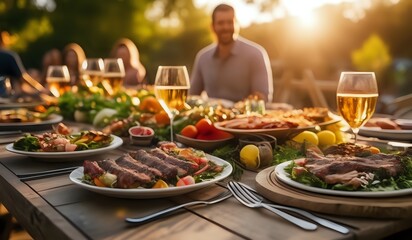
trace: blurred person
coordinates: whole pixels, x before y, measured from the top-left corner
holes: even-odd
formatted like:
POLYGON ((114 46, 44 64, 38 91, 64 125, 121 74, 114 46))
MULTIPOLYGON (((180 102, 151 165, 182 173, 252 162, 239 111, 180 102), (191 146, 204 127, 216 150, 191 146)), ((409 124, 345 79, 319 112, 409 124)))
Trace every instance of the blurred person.
POLYGON ((125 75, 123 83, 124 87, 129 88, 134 88, 139 85, 144 83, 146 74, 146 69, 140 61, 139 51, 137 47, 131 40, 126 38, 122 38, 117 41, 114 45, 111 52, 111 57, 116 58, 122 58, 125 69, 125 75))
POLYGON ((67 66, 69 71, 70 76, 72 85, 76 85, 80 83, 81 71, 82 64, 86 57, 85 53, 83 49, 79 44, 75 43, 70 43, 64 47, 63 52, 63 64, 67 66))
POLYGON ((62 54, 60 50, 56 48, 54 48, 49 50, 43 55, 42 64, 42 74, 40 83, 41 82, 44 86, 46 83, 46 79, 48 67, 54 65, 62 65, 63 61, 62 56, 62 54))
MULTIPOLYGON (((36 90, 39 92, 48 92, 37 80, 35 80, 32 76, 28 74, 23 64, 19 55, 15 52, 7 49, 9 43, 10 34, 6 31, 0 31, 0 75, 2 79, 10 78, 11 91, 17 96, 28 94, 32 94, 36 92, 36 90)), ((5 92, 5 82, 1 81, 1 88, 3 92, 0 94, 7 95, 13 94, 5 92)))
POLYGON ((232 6, 225 4, 220 4, 213 10, 211 27, 217 41, 200 50, 196 56, 191 77, 191 87, 189 91, 190 95, 200 95, 204 90, 209 97, 227 99, 236 102, 247 98, 252 95, 264 100, 267 102, 272 102, 273 86, 273 81, 272 72, 268 55, 265 49, 257 44, 239 36, 239 27, 235 15, 235 11, 232 6))

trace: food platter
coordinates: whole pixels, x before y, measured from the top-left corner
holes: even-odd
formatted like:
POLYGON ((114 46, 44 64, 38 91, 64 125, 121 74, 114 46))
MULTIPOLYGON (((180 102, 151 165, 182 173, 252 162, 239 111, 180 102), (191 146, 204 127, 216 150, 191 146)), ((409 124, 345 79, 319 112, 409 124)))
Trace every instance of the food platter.
POLYGON ((85 189, 96 193, 108 196, 120 198, 145 199, 152 198, 159 198, 166 197, 175 196, 183 194, 206 187, 214 183, 224 179, 230 175, 233 170, 232 166, 227 162, 219 158, 206 154, 207 158, 217 164, 225 166, 222 172, 218 175, 215 178, 191 185, 176 187, 163 188, 151 189, 140 188, 132 189, 124 189, 103 187, 99 187, 91 185, 85 183, 81 180, 83 176, 83 167, 79 167, 72 172, 69 177, 72 182, 85 189))
POLYGON ((123 144, 123 140, 119 137, 112 135, 113 139, 109 146, 96 149, 78 151, 64 152, 33 152, 17 150, 13 148, 13 143, 11 143, 6 146, 6 150, 13 153, 24 155, 30 157, 36 158, 40 158, 44 161, 57 162, 64 162, 71 161, 76 158, 89 156, 104 153, 120 146, 123 144))
POLYGON ((295 181, 290 178, 289 173, 286 172, 285 169, 292 161, 287 161, 276 166, 274 172, 275 170, 275 175, 278 180, 287 185, 298 189, 321 194, 340 196, 351 197, 375 198, 401 196, 408 195, 412 194, 412 188, 407 189, 403 189, 391 191, 368 192, 362 191, 346 191, 327 189, 319 188, 306 185, 295 181))
POLYGON ((396 140, 411 141, 412 139, 412 130, 398 130, 382 129, 378 127, 361 127, 359 130, 359 134, 364 136, 382 138, 380 139, 396 140))
POLYGON ((52 125, 61 122, 63 119, 62 115, 52 114, 46 119, 41 121, 35 122, 16 122, 4 123, 0 123, 0 131, 3 131, 7 130, 8 131, 13 130, 28 131, 32 131, 50 129, 52 125))

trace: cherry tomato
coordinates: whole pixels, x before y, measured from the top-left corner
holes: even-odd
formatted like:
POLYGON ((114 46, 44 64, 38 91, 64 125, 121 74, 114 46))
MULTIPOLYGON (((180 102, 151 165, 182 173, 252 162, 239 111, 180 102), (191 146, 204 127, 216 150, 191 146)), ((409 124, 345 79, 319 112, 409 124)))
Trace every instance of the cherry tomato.
POLYGON ((186 137, 192 138, 196 138, 196 137, 198 134, 198 129, 193 125, 189 125, 185 126, 181 131, 181 134, 186 137))
POLYGON ((200 120, 195 125, 198 131, 198 133, 204 135, 209 133, 213 131, 214 129, 214 127, 212 123, 209 119, 204 118, 200 120))

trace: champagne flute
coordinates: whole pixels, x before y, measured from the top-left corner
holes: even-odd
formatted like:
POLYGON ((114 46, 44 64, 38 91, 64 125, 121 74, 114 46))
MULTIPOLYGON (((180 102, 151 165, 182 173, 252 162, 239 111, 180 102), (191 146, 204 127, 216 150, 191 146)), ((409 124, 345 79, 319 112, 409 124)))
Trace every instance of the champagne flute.
POLYGON ((55 97, 59 97, 71 89, 71 80, 70 75, 68 69, 66 65, 53 65, 48 67, 47 71, 46 80, 48 87, 50 91, 55 97))
POLYGON ((340 78, 337 89, 337 108, 343 118, 350 126, 354 135, 354 141, 356 145, 357 136, 360 127, 364 125, 371 117, 375 111, 378 95, 378 89, 376 79, 374 72, 342 72, 340 78))
POLYGON ((186 66, 159 66, 157 72, 154 87, 156 97, 165 111, 168 115, 170 119, 170 129, 171 133, 170 138, 173 143, 173 119, 179 112, 185 108, 185 104, 190 86, 188 74, 186 66))
POLYGON ((125 70, 123 62, 124 61, 120 58, 106 58, 108 59, 104 59, 104 70, 102 84, 106 92, 111 96, 116 93, 122 88, 123 82, 125 75, 125 70))

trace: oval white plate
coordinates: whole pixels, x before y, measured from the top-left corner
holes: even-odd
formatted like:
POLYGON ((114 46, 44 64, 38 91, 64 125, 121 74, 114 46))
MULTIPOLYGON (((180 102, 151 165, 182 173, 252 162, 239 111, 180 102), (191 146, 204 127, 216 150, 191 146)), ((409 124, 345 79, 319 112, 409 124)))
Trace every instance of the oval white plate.
POLYGON ((57 123, 61 122, 63 119, 62 115, 52 114, 48 118, 42 121, 36 122, 18 122, 4 123, 0 123, 0 130, 15 130, 28 131, 32 131, 45 128, 57 123))
POLYGON ((361 127, 359 130, 359 134, 364 136, 382 138, 380 139, 395 140, 402 140, 411 141, 412 139, 412 130, 394 130, 382 129, 378 127, 361 127))
POLYGON ((283 169, 291 163, 291 161, 288 161, 275 166, 275 174, 278 179, 282 182, 290 186, 303 190, 311 192, 323 194, 340 196, 355 197, 367 197, 372 198, 387 197, 391 197, 407 195, 412 194, 412 189, 405 189, 390 191, 372 192, 350 191, 346 191, 326 189, 309 186, 295 181, 290 178, 288 173, 283 169))
POLYGON ((87 184, 82 182, 83 172, 83 167, 79 167, 70 174, 70 180, 81 187, 94 192, 108 196, 122 198, 142 199, 153 198, 158 198, 174 196, 183 194, 206 187, 216 182, 224 179, 230 175, 233 169, 231 165, 227 162, 219 158, 207 154, 207 158, 215 163, 219 165, 226 165, 222 172, 212 179, 192 185, 178 187, 174 187, 154 189, 146 189, 142 188, 132 189, 124 189, 103 187, 99 187, 87 184))
POLYGON ((111 143, 108 146, 96 149, 78 151, 66 152, 33 152, 17 150, 13 148, 13 143, 8 144, 6 147, 7 150, 14 153, 23 155, 36 158, 53 159, 60 159, 63 161, 67 161, 67 159, 74 158, 82 157, 103 153, 116 148, 122 145, 123 144, 123 140, 119 137, 114 135, 112 135, 113 139, 111 143))

